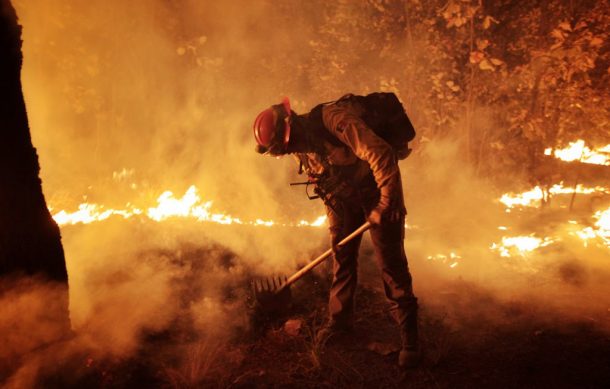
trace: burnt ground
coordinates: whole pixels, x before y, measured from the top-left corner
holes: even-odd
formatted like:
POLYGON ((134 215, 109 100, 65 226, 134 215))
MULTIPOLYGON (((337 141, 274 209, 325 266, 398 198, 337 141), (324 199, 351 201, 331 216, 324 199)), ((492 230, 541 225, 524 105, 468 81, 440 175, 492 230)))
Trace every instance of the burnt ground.
POLYGON ((285 315, 259 320, 255 330, 236 333, 230 341, 202 337, 190 332, 187 318, 178 319, 171 330, 144 335, 142 345, 136 355, 126 359, 94 361, 82 356, 80 362, 65 371, 45 379, 45 386, 118 388, 151 387, 220 387, 243 388, 255 387, 446 388, 603 388, 610 382, 610 336, 597 328, 591 319, 567 320, 547 309, 527 301, 500 301, 490 293, 472 284, 460 280, 449 282, 436 298, 421 301, 421 329, 424 358, 421 367, 404 372, 396 366, 398 333, 387 313, 383 294, 378 288, 370 286, 361 287, 358 294, 358 315, 352 336, 338 338, 325 347, 315 342, 313 335, 324 321, 327 284, 322 280, 310 276, 294 293, 295 305, 285 315), (302 323, 299 331, 286 330, 284 324, 289 318, 302 323))
MULTIPOLYGON (((456 281, 438 302, 423 303, 421 332, 425 357, 421 367, 405 372, 397 367, 395 346, 398 338, 398 333, 386 311, 384 297, 380 291, 372 288, 361 288, 358 298, 359 313, 353 335, 339 339, 323 348, 312 340, 312 335, 321 322, 321 309, 302 317, 305 327, 301 335, 293 336, 278 328, 269 329, 261 340, 249 344, 238 373, 229 376, 225 384, 232 387, 265 386, 334 387, 419 387, 423 388, 488 387, 516 388, 533 387, 605 387, 610 378, 610 337, 596 330, 590 323, 558 321, 550 313, 522 302, 501 303, 490 294, 462 281, 456 281)), ((317 297, 318 307, 326 302, 321 292, 317 297)))

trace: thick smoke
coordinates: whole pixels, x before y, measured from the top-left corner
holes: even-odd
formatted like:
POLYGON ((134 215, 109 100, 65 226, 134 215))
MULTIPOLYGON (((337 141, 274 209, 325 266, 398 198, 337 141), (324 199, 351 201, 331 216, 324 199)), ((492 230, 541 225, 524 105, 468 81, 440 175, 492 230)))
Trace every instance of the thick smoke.
MULTIPOLYGON (((250 125, 258 112, 288 95, 297 113, 349 92, 362 93, 375 90, 396 90, 390 78, 378 75, 380 70, 397 76, 404 71, 376 58, 361 61, 359 69, 343 69, 337 59, 361 49, 355 39, 336 49, 316 44, 316 28, 322 17, 319 10, 267 1, 216 2, 157 0, 123 1, 14 0, 24 31, 23 81, 33 141, 40 156, 46 200, 54 207, 71 209, 84 200, 118 208, 129 202, 138 206, 153 206, 157 195, 168 189, 180 196, 191 185, 197 185, 204 200, 214 200, 214 209, 248 220, 259 218, 284 221, 311 220, 324 213, 320 202, 308 202, 301 191, 287 187, 289 182, 298 180, 295 163, 289 157, 277 160, 256 155, 250 125), (301 68, 282 66, 282 58, 308 63, 314 50, 328 53, 328 62, 320 65, 325 74, 309 74, 301 68), (326 88, 328 77, 339 77, 346 82, 338 88, 326 88), (368 88, 352 90, 354 76, 368 88)), ((155 223, 137 219, 128 221, 114 220, 96 225, 63 228, 63 239, 68 265, 73 326, 80 335, 79 343, 102 354, 128 355, 136 350, 142 332, 155 332, 177 325, 175 318, 188 313, 199 332, 228 337, 235 328, 248 327, 241 283, 254 273, 266 274, 292 271, 297 263, 326 248, 325 230, 204 225, 200 223, 155 223), (186 285, 200 285, 191 291, 186 285)), ((488 247, 505 233, 497 228, 515 221, 495 201, 500 192, 478 179, 475 172, 466 165, 458 141, 418 139, 413 156, 401 164, 408 211, 407 249, 416 289, 423 303, 437 298, 448 280, 464 279, 478 283, 504 298, 534 298, 572 312, 599 313, 608 296, 608 252, 585 249, 576 240, 563 242, 562 250, 521 258, 501 259, 488 247), (461 256, 458 267, 426 258, 453 252, 461 256)), ((402 98, 415 123, 422 112, 409 110, 414 97, 406 94, 402 98)), ((493 113, 474 125, 494 128, 493 113)))

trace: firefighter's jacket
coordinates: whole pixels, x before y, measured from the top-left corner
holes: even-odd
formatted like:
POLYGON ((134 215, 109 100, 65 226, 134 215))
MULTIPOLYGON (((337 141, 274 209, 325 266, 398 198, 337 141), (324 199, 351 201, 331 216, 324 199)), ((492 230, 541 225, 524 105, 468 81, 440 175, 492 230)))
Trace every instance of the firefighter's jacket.
MULTIPOLYGON (((392 147, 372 130, 361 118, 363 111, 362 107, 349 101, 340 101, 322 106, 321 118, 324 128, 341 142, 332 142, 322 137, 313 140, 318 144, 317 152, 296 155, 303 165, 304 171, 313 177, 327 177, 331 180, 338 178, 347 185, 338 186, 336 191, 331 188, 331 195, 341 197, 345 195, 350 196, 354 189, 379 189, 381 196, 394 197, 399 196, 402 204, 402 194, 399 170, 395 153, 392 147)), ((310 118, 310 122, 314 122, 316 118, 310 118)), ((310 124, 315 127, 315 122, 310 124)))

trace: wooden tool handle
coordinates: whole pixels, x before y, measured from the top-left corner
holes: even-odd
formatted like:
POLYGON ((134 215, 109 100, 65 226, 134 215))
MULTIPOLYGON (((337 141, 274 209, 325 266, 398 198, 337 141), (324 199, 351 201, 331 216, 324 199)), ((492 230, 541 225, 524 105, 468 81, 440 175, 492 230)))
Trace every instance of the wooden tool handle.
MULTIPOLYGON (((286 288, 301 278, 307 273, 314 268, 324 261, 332 255, 332 248, 326 251, 290 277, 288 279, 278 290, 277 293, 286 288)), ((367 221, 361 226, 346 237, 337 244, 337 248, 341 248, 353 239, 366 231, 372 227, 371 223, 367 221)))

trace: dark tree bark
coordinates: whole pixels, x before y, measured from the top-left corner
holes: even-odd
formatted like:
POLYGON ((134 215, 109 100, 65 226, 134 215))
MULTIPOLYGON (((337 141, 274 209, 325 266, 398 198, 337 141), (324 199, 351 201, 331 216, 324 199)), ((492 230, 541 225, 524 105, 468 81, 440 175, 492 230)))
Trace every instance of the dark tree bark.
MULTIPOLYGON (((0 296, 7 291, 14 280, 25 277, 39 279, 65 286, 65 302, 59 303, 61 313, 68 324, 68 277, 59 229, 49 213, 42 191, 37 153, 32 144, 20 78, 22 62, 21 39, 21 27, 18 23, 16 12, 9 0, 0 0, 0 279, 0 296)), ((57 307, 57 300, 52 305, 57 307)))

